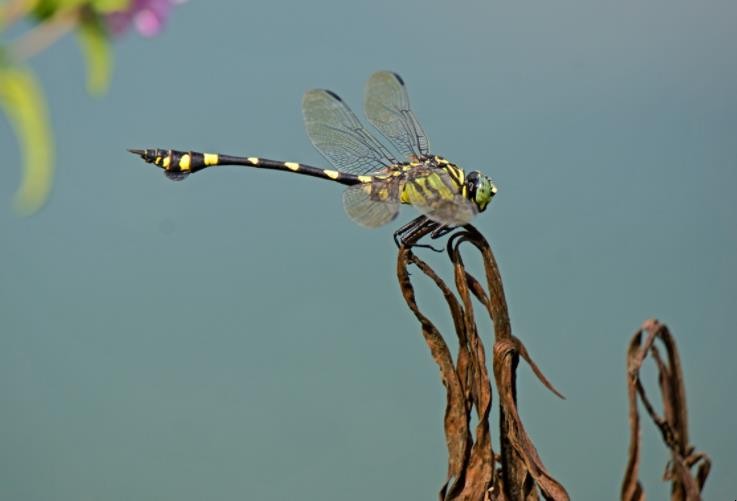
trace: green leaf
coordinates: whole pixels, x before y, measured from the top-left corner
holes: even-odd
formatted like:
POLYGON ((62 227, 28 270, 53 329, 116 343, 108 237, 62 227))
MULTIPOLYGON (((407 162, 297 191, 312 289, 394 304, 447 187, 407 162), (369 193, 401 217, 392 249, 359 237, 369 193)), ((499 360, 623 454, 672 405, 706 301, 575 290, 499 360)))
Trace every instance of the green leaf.
POLYGON ((88 3, 88 0, 52 0, 51 3, 56 5, 57 9, 61 11, 66 10, 75 9, 79 8, 88 3))
POLYGON ((104 93, 108 89, 112 67, 112 54, 108 40, 108 36, 101 18, 93 13, 88 13, 82 17, 78 31, 79 39, 87 64, 87 89, 90 94, 98 96, 104 93))
POLYGON ((33 3, 32 16, 38 21, 46 21, 52 18, 59 13, 72 9, 75 9, 84 4, 85 0, 39 0, 33 3))
POLYGON ((0 68, 0 105, 6 113, 19 141, 23 159, 23 169, 20 186, 15 195, 15 206, 18 211, 27 215, 34 213, 42 207, 48 198, 53 177, 53 142, 48 117, 47 109, 43 93, 34 76, 29 70, 2 64, 0 68))
POLYGON ((95 11, 101 13, 108 13, 118 11, 126 10, 130 6, 131 0, 92 0, 90 3, 95 11))
MULTIPOLYGON (((31 16, 38 21, 46 21, 58 14, 75 10, 82 10, 85 12, 91 12, 102 15, 127 10, 130 6, 132 0, 23 0, 27 3, 26 10, 31 12, 31 16)), ((3 10, 0 5, 0 27, 2 27, 2 16, 3 10)), ((17 2, 22 0, 13 0, 17 2)))

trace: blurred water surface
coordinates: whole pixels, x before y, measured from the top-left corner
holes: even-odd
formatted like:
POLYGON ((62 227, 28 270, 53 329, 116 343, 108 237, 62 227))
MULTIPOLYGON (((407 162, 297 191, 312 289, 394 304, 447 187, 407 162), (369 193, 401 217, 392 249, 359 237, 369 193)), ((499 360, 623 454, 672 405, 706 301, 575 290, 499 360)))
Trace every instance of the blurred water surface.
MULTIPOLYGON (((522 414, 547 466, 576 499, 616 498, 626 456, 625 348, 630 335, 645 318, 656 315, 675 332, 684 360, 693 444, 711 454, 716 464, 704 494, 711 499, 731 499, 737 493, 733 386, 737 376, 733 314, 737 305, 737 64, 737 4, 728 1, 564 2, 514 5, 476 0, 462 3, 405 1, 189 2, 177 10, 164 36, 152 41, 129 37, 116 50, 116 68, 110 95, 95 101, 84 94, 82 61, 74 40, 67 40, 33 61, 48 94, 57 143, 57 175, 51 201, 38 216, 20 220, 10 209, 20 161, 8 124, 1 118, 0 221, 0 500, 290 499, 432 499, 445 476, 446 462, 442 425, 444 394, 434 365, 395 283, 392 228, 368 231, 351 223, 341 210, 340 188, 311 178, 233 168, 204 173, 177 184, 124 151, 129 147, 195 148, 322 164, 302 129, 300 95, 311 87, 336 90, 359 113, 365 79, 376 69, 393 69, 402 75, 434 150, 467 168, 484 170, 498 183, 501 192, 476 224, 491 240, 504 276, 514 330, 567 400, 558 402, 521 367, 520 400, 522 414)), ((646 422, 642 478, 653 499, 667 496, 659 477, 667 457, 653 428, 646 422)), ((430 288, 419 287, 420 300, 446 314, 430 288)))

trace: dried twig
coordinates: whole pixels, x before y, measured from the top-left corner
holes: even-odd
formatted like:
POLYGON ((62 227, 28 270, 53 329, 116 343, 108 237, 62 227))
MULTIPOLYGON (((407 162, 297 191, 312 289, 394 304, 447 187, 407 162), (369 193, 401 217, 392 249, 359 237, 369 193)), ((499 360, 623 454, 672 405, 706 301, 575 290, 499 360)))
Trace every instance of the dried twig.
POLYGON ((446 250, 453 265, 458 297, 425 262, 416 256, 409 247, 402 247, 399 252, 397 274, 404 298, 422 326, 422 333, 439 368, 447 396, 445 419, 445 432, 448 451, 448 474, 440 492, 440 500, 478 500, 487 499, 515 501, 538 499, 537 488, 549 500, 568 500, 568 493, 546 470, 523 426, 516 407, 516 386, 515 371, 520 357, 527 362, 544 385, 560 396, 535 365, 521 341, 512 336, 500 273, 489 244, 475 228, 469 225, 449 238, 446 250), (459 342, 459 351, 455 365, 449 349, 439 331, 417 305, 407 266, 414 263, 440 289, 448 305, 459 342), (491 402, 491 388, 483 343, 477 332, 471 294, 485 307, 493 323, 495 336, 493 363, 495 379, 500 396, 500 456, 495 456, 491 443, 489 421, 491 402), (472 244, 482 254, 488 290, 465 269, 458 247, 465 242, 472 244), (470 433, 470 419, 474 410, 478 419, 475 434, 470 433), (494 461, 500 464, 498 472, 494 461))
POLYGON ((629 458, 621 489, 621 500, 626 501, 639 501, 645 499, 644 491, 638 479, 640 439, 637 400, 638 395, 650 417, 661 432, 664 442, 671 452, 671 459, 666 468, 664 479, 671 481, 671 500, 676 501, 694 501, 702 499, 700 495, 710 470, 711 462, 705 453, 697 453, 689 443, 685 389, 680 361, 675 341, 666 326, 654 319, 645 321, 630 342, 627 359, 630 435, 629 458), (648 355, 651 353, 658 369, 664 416, 659 416, 649 400, 641 383, 639 371, 648 355), (666 348, 668 358, 667 363, 662 359, 655 343, 656 338, 660 340, 666 348), (699 464, 695 479, 691 472, 691 468, 699 464), (646 331, 648 335, 643 345, 642 336, 646 331))
POLYGON ((51 19, 39 25, 28 31, 19 39, 14 42, 12 46, 11 52, 16 60, 21 61, 27 60, 41 52, 57 41, 76 27, 85 12, 84 8, 62 10, 51 19))

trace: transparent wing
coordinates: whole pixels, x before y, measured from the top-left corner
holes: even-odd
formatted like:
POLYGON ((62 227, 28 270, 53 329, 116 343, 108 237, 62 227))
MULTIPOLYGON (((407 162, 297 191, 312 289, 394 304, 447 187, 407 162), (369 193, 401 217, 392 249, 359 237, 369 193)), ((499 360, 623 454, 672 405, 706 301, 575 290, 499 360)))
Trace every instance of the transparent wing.
POLYGON ((350 108, 335 94, 328 90, 316 89, 307 92, 303 98, 302 106, 306 131, 312 143, 330 163, 340 171, 358 175, 378 171, 398 162, 387 149, 365 129, 350 108))
POLYGON ((373 74, 367 82, 364 105, 366 114, 370 122, 407 158, 415 157, 420 158, 429 154, 429 142, 421 126, 410 108, 408 93, 401 77, 395 73, 383 71, 373 74))
POLYGON ((374 228, 384 225, 395 219, 399 211, 400 203, 398 178, 385 181, 377 180, 371 183, 350 186, 343 192, 343 203, 346 212, 353 221, 365 227, 374 228))
POLYGON ((462 188, 456 180, 452 178, 448 172, 440 168, 424 167, 420 167, 408 173, 404 190, 410 203, 431 219, 442 224, 453 226, 459 226, 469 223, 478 212, 476 206, 461 193, 462 188))

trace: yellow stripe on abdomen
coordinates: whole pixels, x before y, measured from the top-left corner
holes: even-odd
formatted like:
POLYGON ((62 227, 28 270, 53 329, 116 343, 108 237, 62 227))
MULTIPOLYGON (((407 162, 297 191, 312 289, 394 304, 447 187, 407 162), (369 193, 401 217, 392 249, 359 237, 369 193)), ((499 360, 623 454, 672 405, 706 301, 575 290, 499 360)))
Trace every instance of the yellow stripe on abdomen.
POLYGON ((180 171, 190 171, 191 169, 191 155, 187 153, 187 154, 182 155, 178 163, 178 168, 179 166, 180 171))
POLYGON ((219 162, 219 154, 205 153, 203 155, 203 161, 205 166, 210 166, 217 165, 219 162))

